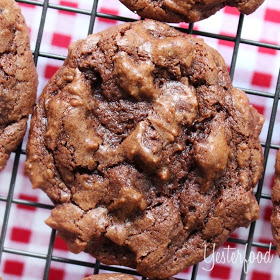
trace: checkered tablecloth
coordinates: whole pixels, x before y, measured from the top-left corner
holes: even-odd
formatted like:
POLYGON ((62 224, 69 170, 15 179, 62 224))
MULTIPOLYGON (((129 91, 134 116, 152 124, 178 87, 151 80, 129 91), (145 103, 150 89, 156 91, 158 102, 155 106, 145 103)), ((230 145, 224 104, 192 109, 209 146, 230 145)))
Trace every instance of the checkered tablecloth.
MULTIPOLYGON (((43 279, 46 262, 45 257, 48 251, 51 233, 51 229, 45 225, 44 220, 50 215, 50 209, 27 206, 20 202, 29 201, 50 205, 52 204, 42 191, 32 189, 31 184, 23 171, 25 155, 20 155, 18 167, 14 169, 15 153, 13 153, 6 167, 0 174, 0 227, 1 229, 8 198, 9 188, 14 184, 13 200, 10 208, 7 230, 4 240, 4 250, 0 267, 0 276, 5 280, 34 280, 43 279), (14 254, 18 252, 32 252, 36 257, 14 254)), ((94 21, 93 33, 106 29, 110 26, 121 23, 121 19, 128 18, 138 19, 138 16, 130 11, 116 0, 99 0, 97 6, 98 16, 93 19, 90 15, 94 10, 96 0, 50 0, 47 8, 39 1, 28 1, 20 4, 29 28, 31 41, 31 49, 35 50, 40 27, 44 26, 37 64, 39 79, 38 97, 49 79, 63 62, 62 58, 67 55, 67 49, 70 43, 87 36, 90 24, 94 21), (105 15, 117 15, 119 20, 109 18, 105 15), (71 7, 70 11, 60 10, 62 6, 71 7), (46 11, 45 22, 41 21, 45 10, 46 11), (51 58, 46 54, 54 54, 51 58)), ((273 97, 275 93, 280 66, 280 0, 267 0, 253 15, 245 16, 241 31, 241 42, 239 46, 233 79, 233 85, 257 94, 249 94, 250 101, 264 116, 266 120, 260 138, 262 143, 266 143, 273 104, 273 97), (268 43, 270 47, 260 47, 258 42, 268 43)), ((215 34, 228 36, 232 38, 236 37, 240 29, 239 13, 233 8, 227 7, 211 17, 193 25, 195 35, 203 38, 211 46, 218 50, 224 58, 230 69, 235 42, 221 39, 213 38, 208 34, 215 34)), ((240 259, 226 259, 226 248, 230 248, 229 252, 244 255, 248 238, 249 229, 240 228, 233 233, 231 237, 243 240, 243 244, 228 242, 219 250, 221 258, 215 253, 215 265, 213 269, 212 256, 198 266, 197 279, 239 279, 243 268, 240 259)), ((260 198, 260 218, 256 224, 253 239, 254 244, 272 244, 272 238, 269 221, 272 209, 270 197, 273 181, 274 163, 277 150, 280 144, 280 115, 278 110, 276 117, 272 138, 272 144, 268 157, 262 192, 266 198, 260 198)), ((85 276, 93 273, 93 268, 82 265, 69 263, 55 260, 72 259, 87 263, 94 263, 96 259, 84 253, 77 255, 70 253, 62 240, 56 237, 52 254, 53 258, 50 264, 49 275, 49 280, 79 280, 85 276)), ((263 259, 255 260, 248 265, 247 279, 259 280, 280 279, 280 259, 272 249, 270 255, 270 262, 266 263, 263 259)), ((253 256, 266 256, 268 248, 260 248, 252 246, 253 256)), ((183 279, 191 279, 192 268, 188 268, 176 277, 183 279)), ((188 24, 182 23, 175 26, 188 29, 188 24)), ((22 146, 24 152, 27 136, 25 136, 22 146)))

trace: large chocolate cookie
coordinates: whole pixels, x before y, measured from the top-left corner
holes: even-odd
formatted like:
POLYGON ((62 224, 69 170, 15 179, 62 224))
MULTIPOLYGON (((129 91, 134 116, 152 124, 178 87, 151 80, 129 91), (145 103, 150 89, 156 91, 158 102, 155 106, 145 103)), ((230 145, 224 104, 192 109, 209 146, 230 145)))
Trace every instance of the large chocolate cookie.
POLYGON ((32 112, 35 100, 37 87, 37 76, 29 44, 29 39, 28 30, 25 21, 17 4, 12 0, 0 0, 0 169, 4 168, 11 152, 16 149, 23 137, 26 131, 28 115, 32 112))
POLYGON ((249 14, 255 11, 265 0, 249 0, 245 1, 233 0, 168 0, 120 0, 123 4, 127 6, 130 10, 134 11, 142 17, 168 22, 195 22, 207 18, 226 6, 232 6, 237 8, 240 12, 245 14, 249 14))
POLYGON ((118 273, 105 273, 107 274, 103 274, 93 275, 85 278, 82 280, 137 280, 137 278, 131 275, 118 273))
POLYGON ((233 230, 240 226, 247 226, 258 217, 258 205, 253 194, 253 189, 261 175, 263 159, 258 137, 264 118, 249 104, 246 94, 232 86, 225 63, 219 54, 201 40, 185 35, 162 23, 149 20, 119 25, 71 45, 68 56, 64 64, 49 82, 41 96, 32 120, 27 155, 26 170, 30 177, 34 188, 42 188, 56 205, 46 223, 58 231, 61 237, 65 239, 71 251, 76 252, 86 251, 105 263, 124 265, 136 268, 138 272, 147 277, 165 278, 174 274, 186 267, 203 260, 205 247, 208 255, 222 244, 233 230))
MULTIPOLYGON (((90 276, 82 279, 83 280, 137 280, 137 278, 131 275, 119 273, 105 273, 103 274, 99 274, 90 276)), ((164 280, 175 280, 174 278, 170 277, 171 278, 167 278, 164 280)))
POLYGON ((280 255, 280 151, 278 151, 276 159, 275 168, 275 172, 274 183, 272 191, 272 197, 273 209, 272 213, 271 218, 272 233, 274 241, 275 244, 279 255, 280 255))

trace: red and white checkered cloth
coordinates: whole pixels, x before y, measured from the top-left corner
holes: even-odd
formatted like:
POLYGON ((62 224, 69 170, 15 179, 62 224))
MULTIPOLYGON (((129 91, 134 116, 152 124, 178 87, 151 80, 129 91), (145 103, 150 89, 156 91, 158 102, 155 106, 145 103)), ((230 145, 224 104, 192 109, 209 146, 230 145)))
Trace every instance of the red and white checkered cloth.
MULTIPOLYGON (((87 36, 90 15, 63 11, 53 8, 52 4, 56 4, 91 11, 94 0, 50 0, 51 7, 48 7, 40 51, 65 56, 70 43, 87 36)), ((50 239, 51 229, 43 222, 50 215, 50 210, 43 209, 12 203, 4 246, 6 248, 46 255, 50 239)), ((280 68, 280 50, 260 47, 241 43, 239 48, 233 82, 235 86, 247 89, 258 90, 274 94, 278 75, 280 68)), ((253 14, 245 17, 241 34, 241 38, 259 42, 269 43, 280 46, 280 0, 268 0, 253 14)), ((21 256, 4 252, 0 269, 0 275, 5 280, 37 280, 43 278, 45 263, 44 259, 21 256)), ((236 9, 227 7, 208 19, 194 24, 194 30, 196 30, 235 37, 237 32, 239 14, 236 9)), ((211 269, 211 257, 207 262, 202 262, 199 266, 197 279, 239 279, 242 268, 241 261, 216 260, 215 267, 211 269)), ((25 156, 21 155, 17 174, 13 198, 51 204, 49 200, 42 191, 32 189, 31 184, 23 172, 25 156)), ((280 259, 276 256, 275 251, 271 251, 272 262, 268 263, 255 261, 248 266, 247 279, 259 280, 280 279, 280 259)), ((93 273, 93 268, 51 261, 49 280, 79 280, 85 276, 93 273)), ((271 200, 261 199, 260 206, 260 219, 257 221, 253 241, 271 244, 272 238, 269 221, 272 209, 271 200)), ((36 41, 41 18, 42 7, 30 4, 20 4, 30 30, 31 48, 35 48, 36 41)), ((48 80, 62 63, 62 61, 46 58, 40 56, 38 60, 39 87, 38 96, 48 80)), ((257 96, 250 96, 250 101, 264 116, 266 120, 260 137, 262 142, 266 140, 272 107, 273 98, 257 96)), ((139 17, 130 11, 117 0, 99 0, 97 10, 101 13, 117 15, 136 19, 139 17)), ((94 263, 94 258, 84 253, 76 255, 69 252, 64 242, 56 237, 53 256, 67 258, 94 263)), ((229 66, 232 58, 234 43, 226 41, 203 37, 206 42, 220 52, 229 66)), ((7 197, 12 173, 12 169, 15 155, 13 153, 6 167, 0 174, 0 197, 7 197)), ((263 193, 270 194, 272 185, 276 150, 271 148, 269 155, 263 189, 263 193)), ((96 17, 93 33, 97 32, 119 23, 114 20, 96 17)), ((280 145, 280 115, 278 110, 272 140, 272 144, 280 145)), ((224 252, 223 248, 230 246, 231 250, 244 255, 245 245, 227 243, 218 252, 224 252)), ((236 238, 247 240, 249 229, 242 228, 235 231, 232 236, 236 238)), ((0 229, 2 224, 6 203, 0 200, 0 229)), ((191 267, 177 276, 184 279, 190 279, 192 271, 191 267)), ((253 247, 253 253, 265 255, 268 249, 258 249, 253 247)), ((23 148, 25 148, 27 137, 26 135, 23 142, 23 148)), ((181 23, 181 28, 189 25, 181 23)))

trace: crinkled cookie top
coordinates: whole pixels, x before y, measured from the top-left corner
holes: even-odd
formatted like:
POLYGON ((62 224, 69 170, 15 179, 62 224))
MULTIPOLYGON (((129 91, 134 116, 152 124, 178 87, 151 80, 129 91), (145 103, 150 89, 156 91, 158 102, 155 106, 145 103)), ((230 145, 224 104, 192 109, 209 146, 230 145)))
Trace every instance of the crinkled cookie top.
POLYGON ((125 274, 119 273, 106 273, 102 274, 98 274, 87 277, 81 280, 137 280, 137 278, 132 275, 125 274))
POLYGON ((277 249, 278 255, 280 255, 280 152, 279 150, 276 157, 275 168, 274 182, 273 186, 271 198, 272 199, 273 207, 271 218, 271 225, 273 238, 277 249))
POLYGON ((254 12, 265 0, 120 0, 123 4, 127 6, 130 10, 134 11, 142 17, 153 19, 166 22, 195 22, 207 18, 226 6, 236 7, 241 13, 246 14, 250 14, 254 12))
POLYGON ((12 0, 0 0, 0 170, 4 168, 11 152, 16 149, 22 139, 26 131, 28 115, 33 111, 35 100, 38 81, 37 75, 30 49, 28 30, 25 21, 17 4, 12 0))
POLYGON ((76 252, 86 251, 105 263, 135 267, 139 273, 147 277, 165 278, 175 274, 188 266, 203 260, 205 247, 208 255, 222 244, 233 230, 240 226, 247 226, 258 217, 258 205, 253 194, 253 189, 262 173, 263 156, 258 138, 263 122, 262 116, 249 104, 245 93, 232 87, 225 63, 219 54, 201 40, 185 35, 162 23, 149 20, 125 24, 112 28, 71 45, 67 59, 45 88, 40 98, 32 120, 27 153, 26 170, 35 188, 42 188, 56 205, 46 223, 59 231, 61 237, 65 239, 71 251, 76 252))

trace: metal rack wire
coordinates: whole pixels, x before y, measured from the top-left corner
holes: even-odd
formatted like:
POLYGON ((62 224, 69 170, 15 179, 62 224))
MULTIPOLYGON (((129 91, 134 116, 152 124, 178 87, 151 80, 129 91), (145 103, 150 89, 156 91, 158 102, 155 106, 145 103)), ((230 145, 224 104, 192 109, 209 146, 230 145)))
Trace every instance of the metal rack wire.
MULTIPOLYGON (((0 196, 0 202, 6 202, 0 241, 0 264, 3 253, 7 253, 41 259, 45 260, 45 266, 43 280, 49 279, 49 274, 51 262, 59 262, 88 267, 92 268, 92 273, 98 274, 101 269, 116 272, 122 272, 130 274, 139 275, 134 271, 130 269, 112 267, 104 265, 96 261, 95 263, 80 261, 72 259, 57 257, 52 254, 55 240, 55 230, 52 230, 49 242, 48 250, 47 254, 42 254, 13 249, 5 247, 4 243, 9 225, 9 219, 11 207, 14 204, 29 206, 44 209, 52 209, 52 205, 29 201, 24 199, 18 199, 14 198, 15 183, 19 164, 20 156, 25 154, 25 150, 20 145, 15 152, 15 156, 10 183, 8 196, 0 196)), ((58 60, 64 60, 65 56, 57 55, 52 53, 42 52, 40 50, 46 19, 48 9, 54 9, 87 15, 90 17, 88 29, 88 34, 92 33, 95 23, 97 17, 126 22, 136 20, 129 18, 97 12, 98 0, 94 0, 91 11, 49 3, 49 0, 40 1, 28 0, 18 0, 18 2, 42 7, 41 17, 35 47, 33 52, 35 64, 37 65, 39 57, 43 57, 58 60)), ((264 150, 264 175, 259 182, 257 187, 256 196, 258 203, 262 199, 267 200, 271 199, 270 195, 262 193, 270 149, 279 149, 279 145, 272 145, 272 137, 280 95, 280 68, 278 78, 274 94, 250 89, 241 88, 248 94, 273 99, 273 102, 266 141, 262 143, 264 150)), ((243 27, 244 15, 240 14, 239 19, 237 32, 235 37, 228 36, 194 30, 193 24, 189 24, 188 28, 177 28, 183 32, 211 38, 219 39, 234 43, 234 47, 230 67, 230 75, 233 80, 240 45, 244 44, 271 49, 280 50, 280 45, 275 45, 241 38, 241 32, 243 27)), ((247 244, 246 251, 247 260, 253 247, 269 249, 269 244, 253 241, 256 223, 255 222, 250 225, 248 239, 228 238, 230 242, 238 244, 247 244)), ((198 270, 199 264, 192 267, 191 279, 199 279, 198 270)), ((239 279, 244 279, 247 277, 243 269, 239 279)), ((271 249, 275 249, 274 245, 271 249)))

